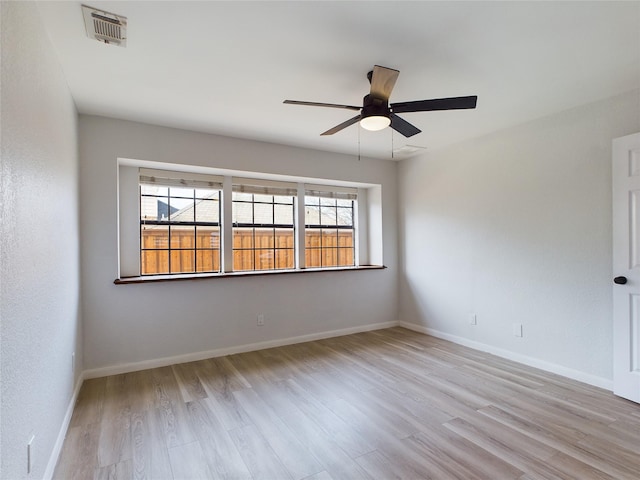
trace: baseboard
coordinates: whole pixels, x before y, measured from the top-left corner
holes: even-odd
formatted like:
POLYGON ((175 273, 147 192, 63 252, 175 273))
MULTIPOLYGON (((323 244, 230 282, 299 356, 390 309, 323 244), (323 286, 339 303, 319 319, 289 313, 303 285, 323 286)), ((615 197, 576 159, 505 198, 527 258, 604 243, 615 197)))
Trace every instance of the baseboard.
POLYGON ((48 480, 52 479, 58 459, 62 449, 64 442, 70 423, 75 405, 82 385, 85 378, 84 372, 81 372, 76 381, 73 393, 68 405, 59 433, 49 458, 43 477, 44 480, 48 480))
POLYGON ((122 364, 83 371, 85 379, 96 378, 166 366, 217 357, 253 351, 300 343, 376 330, 398 326, 398 322, 393 321, 316 333, 282 339, 261 342, 199 352, 132 363, 122 364))
POLYGON ((613 382, 608 379, 565 367, 551 362, 548 362, 486 344, 453 335, 420 325, 404 322, 399 322, 399 326, 418 332, 426 334, 477 350, 485 352, 532 367, 556 374, 591 385, 611 391, 613 390, 613 382))

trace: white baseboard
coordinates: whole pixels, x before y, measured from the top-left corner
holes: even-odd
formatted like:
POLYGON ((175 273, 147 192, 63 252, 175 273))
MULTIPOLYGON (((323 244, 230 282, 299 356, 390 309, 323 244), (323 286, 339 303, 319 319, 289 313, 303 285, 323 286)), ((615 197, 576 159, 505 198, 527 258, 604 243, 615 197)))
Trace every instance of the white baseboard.
POLYGON ((62 424, 57 438, 49 458, 43 477, 44 480, 48 480, 52 479, 64 442, 70 423, 75 405, 82 385, 85 378, 84 372, 81 372, 76 381, 73 392, 68 405, 62 424))
POLYGON ((482 343, 453 335, 420 325, 404 322, 399 322, 399 326, 418 332, 423 333, 474 349, 485 352, 532 367, 556 374, 594 386, 611 391, 613 390, 613 382, 608 379, 565 367, 554 363, 548 362, 482 343))
POLYGON ((117 365, 87 370, 83 372, 85 379, 96 378, 148 369, 201 360, 211 358, 247 352, 282 346, 347 335, 368 331, 376 330, 398 326, 398 322, 392 321, 329 331, 286 338, 211 350, 175 356, 117 365))

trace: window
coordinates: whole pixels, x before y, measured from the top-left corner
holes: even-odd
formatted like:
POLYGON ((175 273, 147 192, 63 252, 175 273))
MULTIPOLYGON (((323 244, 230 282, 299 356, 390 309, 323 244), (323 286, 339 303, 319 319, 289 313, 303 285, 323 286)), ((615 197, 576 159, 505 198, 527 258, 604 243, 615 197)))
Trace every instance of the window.
POLYGON ((140 175, 140 275, 173 274, 215 272, 220 272, 220 193, 221 185, 216 182, 166 178, 144 175, 140 175))
POLYGON ((143 276, 190 275, 241 272, 254 272, 355 267, 370 264, 382 259, 381 238, 381 198, 379 185, 335 186, 310 184, 292 177, 239 178, 230 171, 183 166, 187 171, 162 170, 165 165, 151 162, 121 159, 119 164, 118 183, 119 253, 118 278, 123 280, 143 276))
POLYGON ((292 191, 285 189, 280 190, 264 188, 257 190, 247 185, 234 185, 232 197, 233 247, 233 271, 289 269, 295 268, 295 197, 292 191), (253 193, 257 191, 262 191, 268 193, 253 193), (283 193, 278 195, 273 193, 283 193))
POLYGON ((344 191, 327 190, 325 186, 323 190, 307 189, 305 193, 305 266, 309 268, 322 267, 355 266, 355 247, 354 212, 357 196, 355 191, 344 191))

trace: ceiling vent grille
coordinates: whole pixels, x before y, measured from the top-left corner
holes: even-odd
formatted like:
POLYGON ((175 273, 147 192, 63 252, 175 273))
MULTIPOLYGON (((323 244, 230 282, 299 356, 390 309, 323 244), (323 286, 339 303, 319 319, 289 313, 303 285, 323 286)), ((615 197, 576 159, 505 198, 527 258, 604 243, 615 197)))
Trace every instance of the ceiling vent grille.
POLYGON ((103 43, 126 47, 127 33, 127 21, 126 17, 99 10, 82 4, 82 9, 87 36, 103 43))
POLYGON ((392 158, 408 158, 422 153, 428 149, 426 147, 410 145, 405 145, 401 147, 393 150, 392 154, 392 158))

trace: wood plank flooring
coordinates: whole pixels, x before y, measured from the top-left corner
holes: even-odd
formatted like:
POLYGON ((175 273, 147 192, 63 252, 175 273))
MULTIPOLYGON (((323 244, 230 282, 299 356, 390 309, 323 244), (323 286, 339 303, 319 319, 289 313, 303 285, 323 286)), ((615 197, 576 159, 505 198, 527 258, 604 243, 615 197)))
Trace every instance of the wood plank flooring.
POLYGON ((640 406, 616 397, 610 392, 401 328, 399 327, 85 381, 81 390, 54 477, 60 479, 264 479, 268 480, 409 479, 640 479, 640 406))

